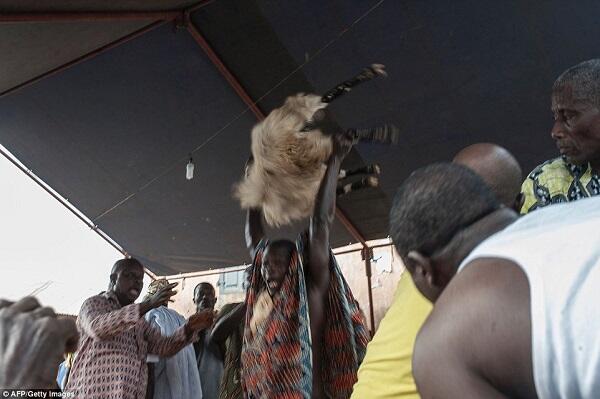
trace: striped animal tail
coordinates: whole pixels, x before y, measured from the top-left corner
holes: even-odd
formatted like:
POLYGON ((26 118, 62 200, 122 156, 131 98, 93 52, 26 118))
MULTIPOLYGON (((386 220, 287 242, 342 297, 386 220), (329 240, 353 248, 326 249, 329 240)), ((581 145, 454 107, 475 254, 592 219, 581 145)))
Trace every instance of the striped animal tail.
POLYGON ((343 179, 352 176, 362 174, 375 175, 379 175, 381 172, 381 167, 377 164, 372 164, 365 166, 348 170, 344 169, 340 169, 339 176, 338 174, 338 179, 343 179))
POLYGON ((369 187, 378 187, 379 183, 379 179, 374 176, 369 176, 359 180, 355 182, 342 185, 338 186, 336 190, 336 193, 338 196, 347 194, 354 191, 369 187))
POLYGON ((400 136, 400 131, 396 126, 388 124, 373 128, 369 128, 349 129, 345 132, 350 136, 354 143, 363 142, 376 142, 384 144, 398 144, 400 136))
POLYGON ((352 90, 352 88, 362 83, 373 79, 379 76, 388 76, 384 69, 386 67, 381 64, 372 64, 371 66, 364 68, 362 72, 352 78, 341 83, 324 94, 320 100, 324 103, 329 103, 346 93, 352 90))

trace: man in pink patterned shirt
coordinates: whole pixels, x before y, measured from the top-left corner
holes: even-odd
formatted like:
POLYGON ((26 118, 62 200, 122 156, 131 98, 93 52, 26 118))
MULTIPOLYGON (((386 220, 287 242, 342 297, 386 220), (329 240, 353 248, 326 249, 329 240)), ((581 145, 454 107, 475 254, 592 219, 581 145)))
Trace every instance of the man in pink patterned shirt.
POLYGON ((80 334, 80 343, 65 391, 74 393, 78 399, 144 399, 146 393, 147 377, 146 357, 149 352, 164 357, 172 356, 196 338, 196 332, 212 324, 213 313, 209 311, 195 314, 170 337, 162 336, 158 330, 151 327, 144 319, 144 314, 150 310, 159 306, 176 293, 172 290, 177 284, 165 286, 140 304, 134 304, 142 289, 144 272, 141 263, 135 259, 123 259, 116 262, 111 272, 108 291, 87 299, 82 306, 77 323, 80 334))

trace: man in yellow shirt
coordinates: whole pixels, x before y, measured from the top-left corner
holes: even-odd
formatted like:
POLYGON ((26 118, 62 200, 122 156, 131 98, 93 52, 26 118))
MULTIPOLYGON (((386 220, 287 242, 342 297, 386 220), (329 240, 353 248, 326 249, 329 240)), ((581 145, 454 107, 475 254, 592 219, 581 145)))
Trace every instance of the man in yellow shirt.
MULTIPOLYGON (((412 373, 412 358, 414 343, 418 332, 432 309, 432 304, 419 293, 408 273, 403 273, 397 287, 393 303, 382 320, 374 337, 367 347, 367 353, 358 371, 358 380, 353 389, 352 399, 373 399, 396 398, 410 399, 419 398, 412 373)), ((523 203, 519 193, 522 177, 520 165, 506 149, 493 144, 483 143, 466 147, 455 156, 454 162, 467 166, 479 174, 492 189, 500 201, 507 206, 518 210, 523 203)))

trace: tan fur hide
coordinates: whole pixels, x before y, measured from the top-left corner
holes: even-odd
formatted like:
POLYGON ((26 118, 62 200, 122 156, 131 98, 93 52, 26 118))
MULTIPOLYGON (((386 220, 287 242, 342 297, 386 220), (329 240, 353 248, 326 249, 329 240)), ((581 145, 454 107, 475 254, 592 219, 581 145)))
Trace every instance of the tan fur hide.
POLYGON ((245 178, 234 187, 234 196, 240 200, 242 208, 261 208, 266 221, 269 225, 276 226, 284 225, 311 215, 319 185, 326 169, 325 163, 332 152, 333 147, 332 139, 318 130, 300 132, 306 123, 318 109, 326 108, 327 104, 321 102, 321 97, 313 94, 298 94, 287 98, 283 106, 274 110, 262 121, 254 126, 251 134, 252 142, 251 148, 254 160, 245 178))

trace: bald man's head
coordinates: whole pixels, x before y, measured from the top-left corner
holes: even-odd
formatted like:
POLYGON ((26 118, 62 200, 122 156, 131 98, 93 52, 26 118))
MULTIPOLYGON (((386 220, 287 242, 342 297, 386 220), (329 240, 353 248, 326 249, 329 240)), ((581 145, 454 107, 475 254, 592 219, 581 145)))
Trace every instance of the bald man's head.
POLYGON ((453 162, 466 166, 480 175, 487 184, 493 191, 501 203, 518 211, 521 205, 520 192, 522 181, 522 171, 518 162, 512 155, 512 154, 502 147, 495 144, 487 143, 479 143, 467 147, 462 150, 454 157, 453 162))

